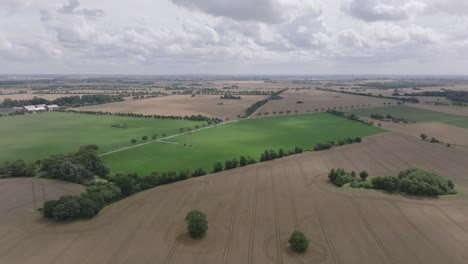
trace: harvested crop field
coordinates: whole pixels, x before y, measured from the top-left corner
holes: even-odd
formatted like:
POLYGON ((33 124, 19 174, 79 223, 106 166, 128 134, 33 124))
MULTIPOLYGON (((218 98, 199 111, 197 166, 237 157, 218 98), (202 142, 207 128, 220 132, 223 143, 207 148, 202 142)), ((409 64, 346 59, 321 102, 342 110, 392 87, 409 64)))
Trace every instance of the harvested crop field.
POLYGON ((426 110, 433 111, 450 114, 453 115, 464 116, 468 116, 468 107, 456 106, 449 106, 437 105, 417 104, 413 104, 412 107, 414 107, 426 110))
POLYGON ((271 116, 275 111, 276 113, 290 111, 294 113, 296 110, 300 113, 313 112, 322 112, 330 108, 334 108, 343 110, 345 109, 375 107, 382 106, 386 103, 396 104, 396 101, 387 99, 382 99, 369 97, 330 92, 311 89, 297 90, 291 89, 280 95, 284 98, 280 100, 272 100, 255 112, 253 115, 257 115, 259 113, 269 113, 271 116))
POLYGON ((0 216, 0 263, 16 264, 43 263, 91 264, 96 263, 415 263, 465 263, 468 258, 468 203, 465 188, 457 184, 460 194, 452 198, 426 199, 384 194, 380 192, 339 189, 327 183, 326 176, 330 169, 339 167, 350 170, 368 170, 371 175, 393 174, 411 165, 434 171, 452 179, 457 183, 467 184, 468 152, 425 143, 411 137, 388 133, 365 139, 364 143, 321 152, 312 152, 159 187, 123 200, 109 207, 93 220, 64 224, 54 224, 42 221, 31 211, 33 199, 22 187, 7 180, 0 180, 0 197, 3 201, 0 216), (209 224, 208 234, 201 240, 191 240, 185 230, 184 215, 194 207, 207 213, 209 224), (310 240, 309 250, 304 255, 292 253, 286 242, 293 229, 301 229, 310 240))
POLYGON ((174 95, 169 96, 145 99, 141 100, 135 100, 91 106, 76 108, 79 110, 87 110, 100 111, 134 113, 183 116, 188 115, 197 115, 199 114, 211 117, 215 117, 225 119, 236 119, 240 115, 244 115, 244 111, 254 103, 267 97, 264 96, 242 96, 242 100, 221 100, 219 95, 199 95, 192 97, 189 95, 174 95))

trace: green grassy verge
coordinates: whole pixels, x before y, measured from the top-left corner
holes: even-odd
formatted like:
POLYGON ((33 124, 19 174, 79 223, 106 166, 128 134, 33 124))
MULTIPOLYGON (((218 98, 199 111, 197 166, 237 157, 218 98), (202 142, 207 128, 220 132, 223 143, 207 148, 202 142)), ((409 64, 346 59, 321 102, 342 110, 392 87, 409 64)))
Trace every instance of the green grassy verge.
POLYGON ((181 127, 192 127, 203 123, 180 120, 170 120, 120 117, 51 112, 47 113, 5 117, 0 117, 0 162, 21 159, 29 162, 45 158, 53 154, 75 152, 81 145, 96 144, 100 147, 99 153, 117 148, 131 145, 130 140, 134 137, 139 144, 145 134, 149 139, 154 132, 160 135, 164 133, 168 135, 177 133, 181 127), (116 124, 126 124, 128 128, 112 128, 116 124))
POLYGON ((382 129, 325 113, 314 114, 263 118, 250 119, 223 125, 197 132, 190 136, 183 136, 171 139, 170 141, 178 144, 162 143, 153 143, 104 156, 102 158, 106 165, 110 167, 113 172, 136 172, 140 175, 145 175, 155 171, 161 172, 175 170, 203 168, 211 171, 213 163, 218 161, 223 163, 229 159, 239 159, 239 155, 249 155, 257 160, 262 152, 267 149, 277 149, 292 150, 296 146, 306 149, 310 149, 318 143, 337 140, 347 137, 363 137, 383 132, 382 129))
POLYGON ((373 114, 378 114, 385 115, 389 114, 395 117, 402 117, 415 122, 434 122, 447 124, 464 128, 468 128, 468 117, 464 117, 443 113, 421 109, 411 107, 403 105, 399 106, 391 106, 371 108, 361 109, 355 109, 346 112, 349 113, 353 113, 360 116, 370 117, 372 113, 373 114))

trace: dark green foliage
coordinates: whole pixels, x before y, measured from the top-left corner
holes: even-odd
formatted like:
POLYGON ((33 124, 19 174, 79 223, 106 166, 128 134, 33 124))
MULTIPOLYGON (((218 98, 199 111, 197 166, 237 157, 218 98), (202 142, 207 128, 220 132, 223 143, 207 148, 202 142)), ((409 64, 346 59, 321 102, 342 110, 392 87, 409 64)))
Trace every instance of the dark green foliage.
POLYGON ((318 143, 313 149, 314 151, 318 151, 323 150, 330 149, 334 146, 332 144, 328 143, 318 143))
POLYGON ((222 99, 227 99, 236 100, 240 100, 241 98, 241 96, 237 96, 227 93, 223 95, 219 98, 222 99))
POLYGON ((143 141, 147 141, 148 137, 147 136, 143 136, 142 139, 143 141))
POLYGON ((9 108, 14 107, 22 107, 27 105, 52 104, 56 104, 60 106, 64 106, 75 107, 87 105, 94 105, 115 102, 119 102, 124 100, 121 96, 109 95, 99 94, 101 95, 90 95, 74 96, 64 97, 58 98, 52 101, 47 100, 42 98, 34 97, 33 99, 21 100, 13 100, 6 98, 1 105, 1 107, 9 108))
POLYGON ((219 172, 223 170, 222 164, 219 162, 215 162, 217 163, 214 163, 213 167, 213 171, 214 173, 219 172))
POLYGON ((303 233, 297 230, 293 231, 288 241, 292 249, 296 252, 302 253, 306 251, 308 247, 309 243, 309 242, 303 233))
POLYGON ((97 154, 98 147, 95 145, 89 145, 80 148, 78 152, 67 155, 54 155, 40 162, 41 166, 40 170, 44 172, 43 177, 61 180, 78 183, 85 183, 93 179, 93 175, 97 175, 102 177, 106 177, 109 171, 103 164, 97 154))
POLYGON ((368 174, 367 171, 362 171, 359 175, 362 181, 364 181, 368 178, 368 174))
POLYGON ((52 200, 45 202, 43 208, 43 213, 46 218, 53 218, 54 216, 54 210, 56 206, 57 206, 59 202, 56 200, 52 200))
POLYGON ((350 183, 350 187, 355 188, 378 189, 393 193, 401 193, 424 196, 436 196, 456 193, 453 182, 433 173, 416 168, 410 168, 400 172, 398 176, 380 176, 374 177, 370 180, 366 180, 368 175, 365 171, 360 172, 361 181, 358 181, 352 172, 348 173, 341 169, 332 169, 329 174, 329 178, 332 183, 339 187, 343 186, 345 184, 350 183))
POLYGON ((361 137, 357 137, 355 138, 345 138, 337 141, 336 143, 332 141, 324 143, 319 143, 312 149, 315 151, 325 150, 333 148, 335 145, 337 146, 341 146, 347 144, 360 143, 362 142, 362 138, 361 137))
POLYGON ((135 139, 131 139, 131 143, 134 144, 138 141, 135 139))
POLYGON ((269 98, 262 100, 258 101, 248 108, 245 111, 244 117, 247 117, 254 113, 257 110, 262 106, 269 102, 271 100, 279 100, 283 98, 279 95, 288 90, 288 88, 286 88, 279 91, 272 93, 269 98))
POLYGON ((192 177, 197 177, 206 175, 207 173, 204 169, 200 168, 198 169, 197 169, 193 172, 192 177))
POLYGON ((55 205, 55 206, 53 210, 53 217, 55 220, 64 221, 79 218, 81 214, 81 210, 80 197, 76 196, 62 196, 55 205))
POLYGON ((127 196, 132 195, 135 191, 135 187, 137 175, 118 175, 114 177, 111 180, 115 185, 119 187, 123 196, 127 196))
POLYGON ((430 139, 431 144, 432 143, 441 143, 439 140, 433 137, 430 139))
POLYGON ((193 210, 186 214, 185 220, 187 225, 187 229, 190 236, 195 239, 200 238, 205 234, 208 229, 208 222, 206 218, 206 215, 202 212, 197 210, 193 210))
POLYGON ((35 175, 36 166, 32 163, 27 163, 22 160, 18 160, 11 163, 7 162, 0 164, 0 177, 31 177, 35 175))

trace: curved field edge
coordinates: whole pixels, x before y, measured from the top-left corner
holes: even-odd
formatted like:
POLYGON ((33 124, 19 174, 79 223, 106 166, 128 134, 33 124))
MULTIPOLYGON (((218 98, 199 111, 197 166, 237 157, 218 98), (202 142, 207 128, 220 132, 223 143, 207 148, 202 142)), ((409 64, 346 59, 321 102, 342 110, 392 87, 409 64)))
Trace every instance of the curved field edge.
POLYGON ((132 138, 136 139, 139 144, 142 140, 142 136, 147 136, 150 140, 153 133, 170 135, 178 133, 180 128, 193 127, 204 123, 200 122, 178 120, 126 117, 52 112, 46 113, 24 115, 20 116, 2 117, 0 121, 0 162, 21 159, 30 162, 48 157, 49 155, 70 153, 84 145, 97 144, 101 153, 122 147, 129 146, 132 138), (115 128, 111 126, 127 124, 127 128, 115 128))
POLYGON ((296 146, 309 150, 318 143, 334 141, 348 137, 363 137, 385 132, 382 129, 325 113, 314 114, 263 118, 249 119, 219 126, 173 138, 168 142, 159 142, 110 154, 102 157, 105 164, 111 168, 112 172, 124 172, 131 173, 135 172, 141 175, 147 175, 154 171, 162 172, 174 170, 192 169, 203 168, 210 171, 214 162, 223 162, 230 159, 239 159, 240 155, 250 156, 258 160, 261 153, 268 149, 274 149, 293 150, 296 146))

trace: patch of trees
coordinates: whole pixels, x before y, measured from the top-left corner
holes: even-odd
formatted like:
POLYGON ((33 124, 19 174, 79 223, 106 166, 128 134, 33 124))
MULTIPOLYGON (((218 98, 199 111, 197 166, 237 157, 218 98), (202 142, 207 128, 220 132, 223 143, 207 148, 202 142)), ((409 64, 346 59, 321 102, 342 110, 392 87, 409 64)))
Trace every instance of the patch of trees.
POLYGON ((241 96, 237 96, 229 93, 227 93, 223 95, 219 98, 222 99, 238 100, 241 100, 241 96))
POLYGON ((306 251, 308 247, 309 243, 309 241, 301 231, 297 230, 293 231, 289 238, 288 242, 293 250, 294 251, 300 253, 302 253, 306 251))
POLYGON ((362 142, 362 138, 360 137, 352 138, 348 137, 337 141, 338 142, 331 141, 324 143, 319 143, 315 145, 313 149, 314 151, 318 151, 330 149, 336 146, 340 146, 348 144, 360 143, 362 142))
POLYGON ((349 183, 351 188, 362 188, 383 190, 392 193, 400 193, 424 196, 434 196, 450 194, 455 194, 457 193, 454 187, 454 183, 434 173, 415 168, 409 168, 400 172, 398 176, 377 176, 367 180, 368 175, 365 171, 360 173, 359 179, 354 171, 350 173, 340 169, 336 170, 332 169, 328 176, 331 182, 335 185, 339 187, 349 183))
POLYGON ((185 120, 202 122, 206 122, 211 125, 212 124, 217 124, 223 122, 223 120, 218 118, 211 118, 206 116, 200 115, 182 116, 178 116, 170 115, 172 116, 158 115, 147 115, 136 113, 128 113, 110 112, 83 110, 69 109, 61 112, 74 113, 82 114, 97 115, 101 115, 116 116, 123 117, 146 118, 164 119, 179 120, 185 120))
POLYGON ((113 95, 100 94, 98 95, 88 95, 76 96, 62 97, 51 101, 46 99, 35 97, 33 99, 17 100, 13 100, 9 98, 6 98, 1 105, 1 107, 9 108, 16 107, 22 107, 28 105, 51 104, 56 104, 62 106, 75 107, 89 105, 93 105, 109 103, 114 102, 120 102, 124 100, 121 96, 113 95))
POLYGON ((437 86, 437 84, 425 83, 412 82, 402 81, 399 81, 395 82, 371 82, 359 84, 364 87, 379 89, 384 90, 390 89, 407 88, 415 88, 426 87, 437 86))
POLYGON ((290 88, 287 88, 274 92, 266 99, 261 100, 256 102, 251 106, 245 110, 244 118, 249 116, 259 109, 261 107, 267 103, 271 100, 278 100, 283 98, 279 95, 281 94, 289 89, 290 88))
POLYGON ((346 115, 344 112, 332 109, 328 109, 326 112, 334 115, 346 118, 350 120, 359 122, 364 124, 371 125, 374 123, 369 123, 362 119, 357 116, 358 115, 352 114, 346 115))
POLYGON ((82 146, 76 153, 65 155, 61 154, 52 156, 46 159, 39 161, 40 167, 39 169, 42 173, 41 177, 47 178, 83 184, 93 181, 95 175, 106 178, 110 170, 104 166, 97 154, 98 146, 96 145, 82 146))
POLYGON ((124 129, 128 128, 128 127, 126 123, 122 124, 116 124, 110 125, 114 128, 120 128, 124 129))
POLYGON ((0 178, 15 177, 31 177, 36 175, 36 168, 35 164, 31 163, 26 163, 25 161, 21 160, 16 160, 18 161, 0 163, 0 178))
POLYGON ((468 103, 468 92, 466 91, 461 91, 446 90, 442 91, 427 91, 416 93, 406 94, 404 95, 418 96, 439 97, 444 97, 454 102, 464 103, 468 103))
POLYGON ((206 215, 202 212, 197 210, 193 210, 189 212, 188 212, 185 218, 185 221, 187 225, 187 230, 190 236, 194 239, 198 239, 203 237, 208 229, 208 222, 206 218, 206 215))

